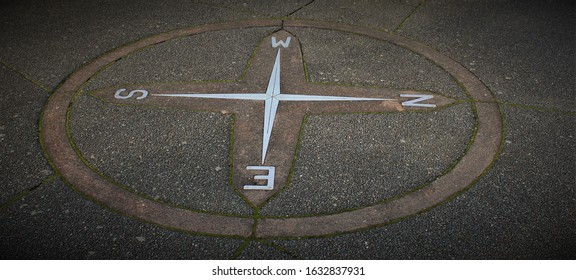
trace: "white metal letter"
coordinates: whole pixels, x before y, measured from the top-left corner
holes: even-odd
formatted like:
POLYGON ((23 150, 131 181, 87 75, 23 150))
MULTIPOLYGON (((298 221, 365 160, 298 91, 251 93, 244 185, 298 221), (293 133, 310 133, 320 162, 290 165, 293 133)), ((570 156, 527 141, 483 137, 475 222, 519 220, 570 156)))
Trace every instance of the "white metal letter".
POLYGON ((268 175, 256 175, 255 174, 254 179, 260 179, 267 180, 267 184, 265 185, 246 185, 245 184, 244 189, 256 190, 272 190, 274 186, 275 171, 275 167, 271 166, 247 166, 247 170, 264 170, 268 171, 268 175))
POLYGON ((128 93, 128 95, 121 95, 119 94, 127 90, 125 89, 121 89, 117 90, 114 96, 118 99, 128 99, 133 97, 135 93, 141 93, 142 95, 135 98, 138 99, 142 99, 147 97, 149 91, 137 89, 139 90, 133 90, 128 93))
POLYGON ((291 39, 291 37, 287 37, 286 41, 281 41, 283 40, 278 41, 277 42, 276 37, 272 37, 272 46, 273 48, 277 48, 280 45, 282 45, 283 48, 287 48, 289 46, 291 39))
POLYGON ((417 99, 410 100, 403 102, 402 101, 402 106, 408 106, 427 107, 436 107, 436 105, 435 104, 417 103, 423 101, 432 99, 434 95, 430 95, 410 94, 400 94, 400 97, 408 97, 415 98, 417 99))

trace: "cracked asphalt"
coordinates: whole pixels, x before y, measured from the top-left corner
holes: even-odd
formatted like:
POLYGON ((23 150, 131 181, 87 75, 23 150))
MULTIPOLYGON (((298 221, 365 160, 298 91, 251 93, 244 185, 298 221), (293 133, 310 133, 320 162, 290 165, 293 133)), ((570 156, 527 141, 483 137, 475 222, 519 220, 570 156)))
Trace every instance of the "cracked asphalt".
POLYGON ((46 1, 27 0, 0 4, 0 249, 2 259, 482 259, 576 259, 576 52, 576 7, 569 1, 457 1, 453 0, 355 1, 290 0, 260 1, 144 1, 46 1), (265 57, 268 37, 281 30, 298 39, 302 63, 295 55, 282 61, 282 65, 297 65, 311 85, 365 91, 386 89, 433 93, 451 102, 425 111, 399 105, 387 111, 309 113, 303 119, 292 161, 283 163, 289 171, 287 182, 276 182, 277 190, 260 204, 234 186, 234 144, 243 128, 236 113, 215 108, 207 110, 189 109, 183 100, 177 107, 159 104, 113 103, 98 93, 136 85, 151 88, 241 83, 256 74, 267 80, 271 72, 249 72, 273 61, 265 57), (77 185, 76 171, 66 172, 68 162, 94 173, 86 181, 111 185, 112 193, 77 185), (161 38, 182 30, 197 32, 147 44, 125 54, 119 51, 135 46, 144 38, 161 38), (61 120, 65 143, 54 143, 46 127, 61 120), (451 179, 475 155, 469 173, 479 174, 468 181, 451 179), (59 161, 60 144, 70 148, 75 157, 59 161), (455 188, 441 197, 437 185, 447 180, 455 188), (405 204, 403 199, 421 194, 423 205, 405 204), (476 83, 490 94, 479 98, 470 84, 476 83), (383 39, 377 34, 406 39, 414 45, 383 39), (477 149, 490 140, 495 154, 477 149), (168 210, 150 216, 146 205, 168 210), (55 107, 64 108, 64 118, 53 118, 55 107), (92 65, 117 55, 114 59, 92 70, 92 65), (74 85, 76 77, 90 71, 88 77, 74 85), (454 62, 463 70, 445 69, 454 62), (69 92, 72 101, 58 103, 69 92), (124 208, 108 202, 117 199, 124 208))

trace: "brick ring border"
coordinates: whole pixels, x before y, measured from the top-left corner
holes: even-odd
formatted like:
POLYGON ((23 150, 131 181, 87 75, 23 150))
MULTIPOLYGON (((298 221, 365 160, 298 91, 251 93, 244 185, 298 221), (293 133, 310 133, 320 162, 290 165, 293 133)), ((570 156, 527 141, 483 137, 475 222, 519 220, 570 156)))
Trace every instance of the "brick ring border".
POLYGON ((371 29, 344 24, 301 20, 246 20, 241 21, 210 24, 167 32, 152 36, 127 44, 101 56, 71 74, 49 98, 42 112, 40 138, 45 152, 52 166, 63 179, 77 190, 96 202, 128 216, 174 230, 211 235, 247 238, 291 238, 321 236, 353 231, 389 223, 427 210, 447 200, 465 190, 479 179, 491 166, 497 158, 503 135, 503 127, 500 109, 492 94, 480 80, 462 65, 439 52, 423 44, 407 38, 371 29), (339 213, 305 217, 269 218, 251 218, 205 213, 174 207, 148 199, 119 187, 91 170, 76 153, 68 133, 68 114, 77 92, 94 75, 109 64, 136 50, 180 37, 215 31, 268 26, 289 27, 303 27, 334 30, 358 34, 389 42, 408 49, 429 59, 444 69, 458 81, 468 94, 476 115, 476 131, 467 152, 447 174, 437 178, 427 186, 393 200, 354 210, 339 213))

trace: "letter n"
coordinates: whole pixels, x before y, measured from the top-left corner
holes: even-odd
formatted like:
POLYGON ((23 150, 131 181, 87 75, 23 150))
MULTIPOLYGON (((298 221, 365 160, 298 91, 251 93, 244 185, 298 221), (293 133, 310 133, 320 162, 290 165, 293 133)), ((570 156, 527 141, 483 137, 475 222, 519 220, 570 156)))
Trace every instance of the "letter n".
POLYGON ((402 101, 402 106, 407 106, 426 107, 436 107, 436 105, 435 104, 421 103, 420 102, 433 99, 433 95, 410 94, 400 94, 400 97, 417 98, 415 99, 410 100, 403 102, 402 101))

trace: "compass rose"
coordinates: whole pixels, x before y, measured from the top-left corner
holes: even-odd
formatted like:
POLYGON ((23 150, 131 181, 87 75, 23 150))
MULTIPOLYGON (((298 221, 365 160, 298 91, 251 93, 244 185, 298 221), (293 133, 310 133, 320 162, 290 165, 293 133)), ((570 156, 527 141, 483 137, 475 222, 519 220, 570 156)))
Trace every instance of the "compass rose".
POLYGON ((107 53, 73 73, 51 96, 42 114, 41 127, 42 144, 53 166, 66 182, 96 201, 127 215, 169 228, 192 232, 229 236, 253 237, 257 238, 319 236, 351 231, 384 224, 419 213, 437 205, 469 187, 485 174, 497 157, 502 137, 502 125, 499 107, 484 84, 457 62, 421 43, 393 34, 341 24, 291 20, 251 20, 229 23, 213 24, 173 31, 142 39, 107 53), (133 84, 95 89, 89 94, 113 104, 218 112, 231 115, 233 122, 233 138, 231 150, 231 181, 234 187, 254 209, 254 216, 240 216, 175 207, 120 187, 112 180, 91 167, 78 151, 72 140, 69 129, 70 110, 83 85, 108 65, 135 51, 177 38, 221 30, 236 30, 253 27, 299 27, 315 29, 330 29, 363 35, 408 49, 430 60, 450 74, 462 87, 468 96, 464 99, 456 100, 431 91, 377 87, 362 87, 312 83, 307 79, 300 42, 296 36, 282 29, 264 38, 256 49, 242 80, 223 82, 193 82, 178 84, 133 84), (456 102, 469 103, 474 113, 474 131, 465 153, 449 170, 435 178, 425 186, 391 199, 337 213, 328 213, 314 216, 262 217, 257 210, 290 182, 291 169, 297 156, 299 137, 306 115, 330 113, 399 112, 407 110, 434 110, 441 109, 456 102))
MULTIPOLYGON (((288 94, 282 93, 280 88, 281 82, 281 49, 278 49, 271 75, 265 92, 261 93, 232 93, 210 94, 193 93, 187 94, 151 94, 154 96, 168 96, 177 97, 222 99, 241 100, 264 101, 265 105, 264 116, 263 133, 262 158, 261 163, 264 164, 277 111, 280 101, 375 101, 396 100, 396 99, 352 97, 340 96, 309 95, 305 94, 288 94)), ((276 44, 276 37, 272 37, 272 47, 280 45, 287 48, 292 37, 288 36, 285 42, 280 40, 281 44, 276 44)), ((265 186, 255 186, 257 185, 244 186, 245 189, 260 189, 271 190, 274 185, 269 183, 265 186)), ((255 169, 257 166, 249 166, 249 168, 255 169)), ((273 176, 271 176, 269 181, 273 181, 273 176)))
POLYGON ((129 85, 135 89, 127 93, 127 89, 104 88, 92 94, 114 103, 142 104, 205 110, 213 110, 217 108, 227 112, 234 112, 236 117, 233 154, 234 184, 244 197, 255 205, 260 205, 281 188, 285 186, 293 159, 301 124, 306 114, 338 112, 399 112, 407 109, 416 110, 428 110, 454 102, 455 100, 430 92, 384 88, 352 87, 347 86, 316 84, 308 82, 304 74, 303 59, 298 38, 282 29, 265 38, 256 54, 244 80, 237 82, 213 83, 209 82, 178 85, 129 85), (258 192, 254 190, 265 190, 269 192, 258 192), (281 63, 283 59, 290 63, 281 63), (253 174, 257 172, 265 174, 253 174))

